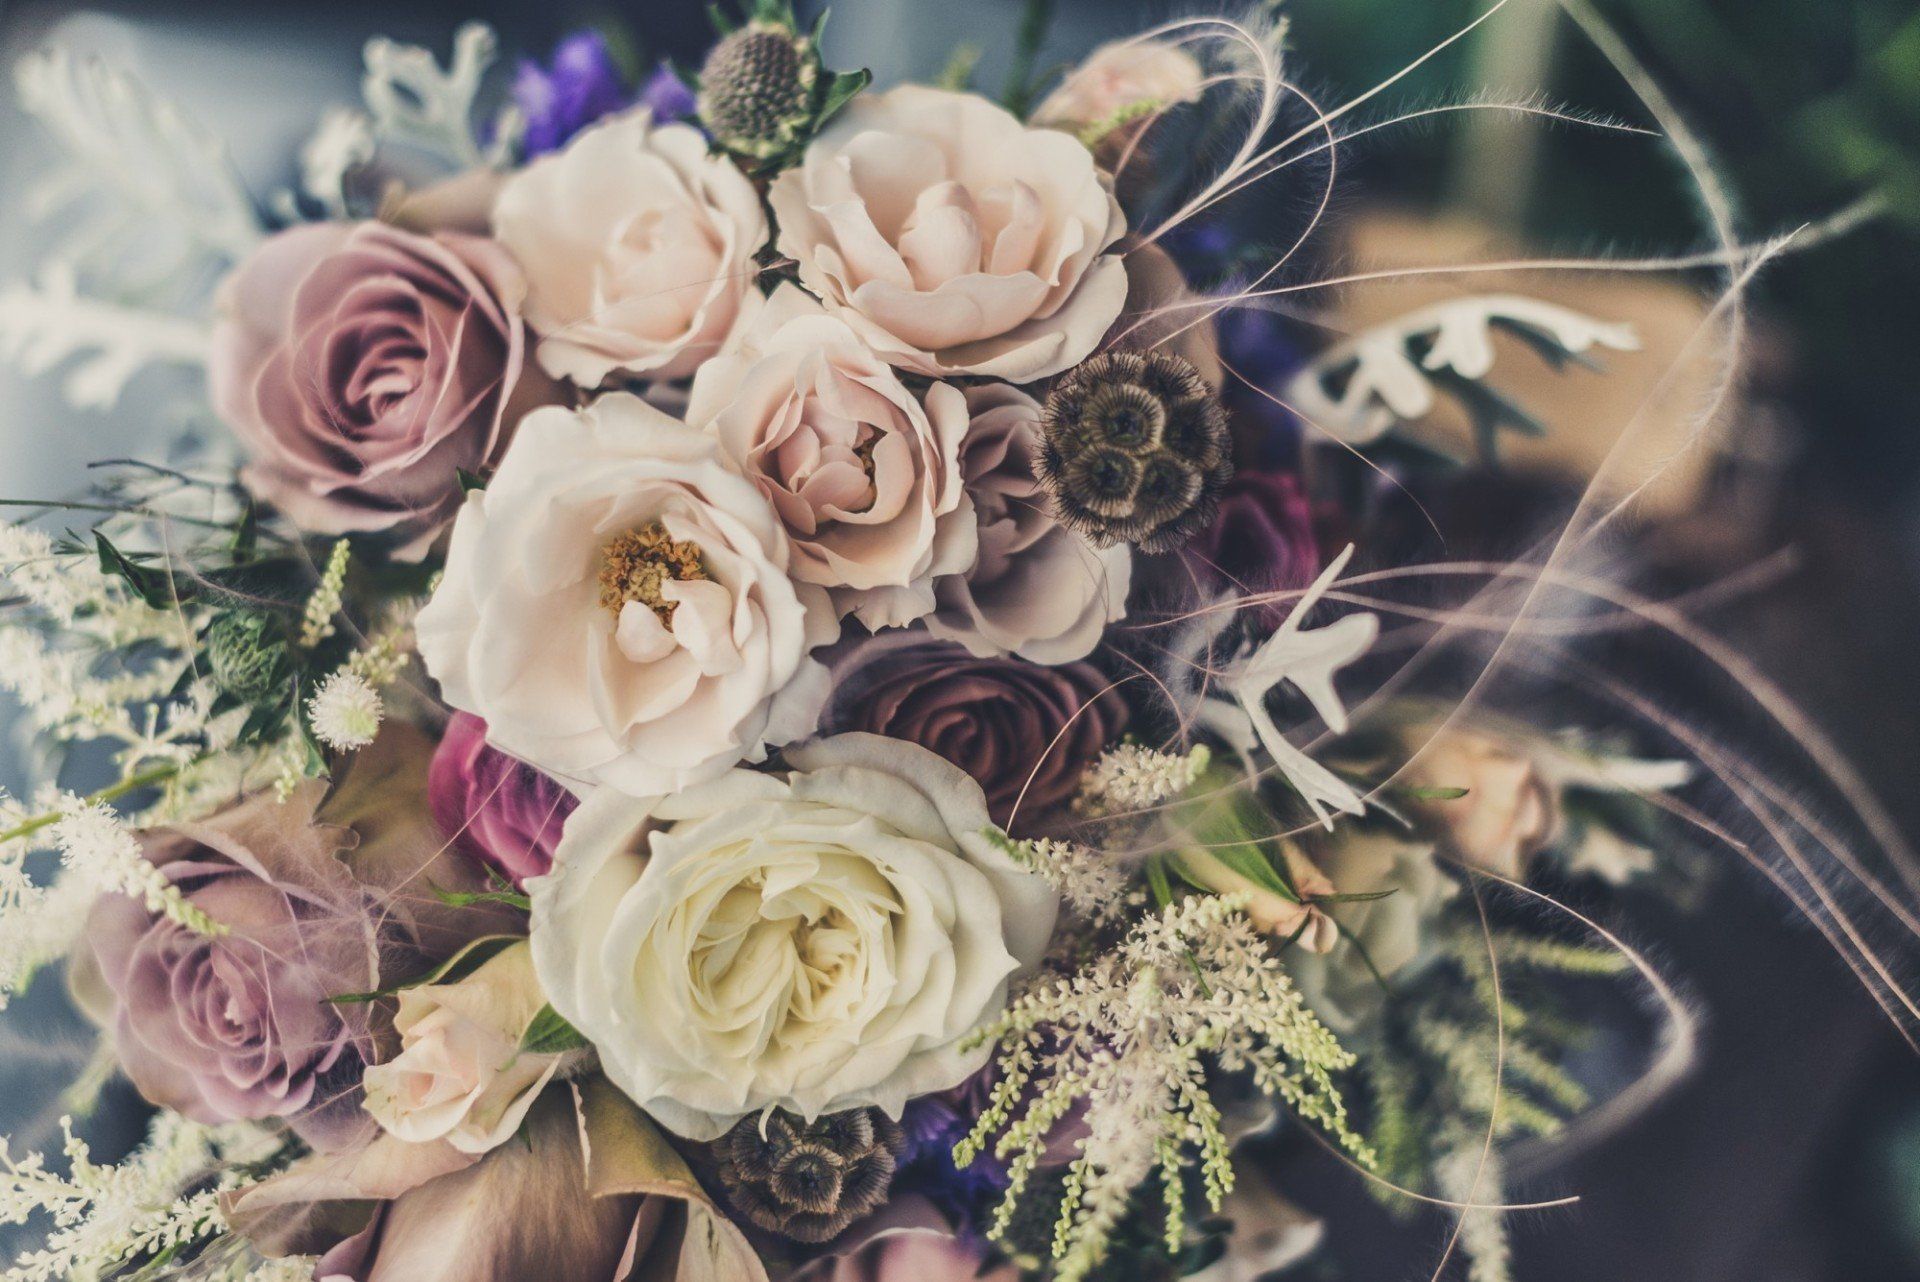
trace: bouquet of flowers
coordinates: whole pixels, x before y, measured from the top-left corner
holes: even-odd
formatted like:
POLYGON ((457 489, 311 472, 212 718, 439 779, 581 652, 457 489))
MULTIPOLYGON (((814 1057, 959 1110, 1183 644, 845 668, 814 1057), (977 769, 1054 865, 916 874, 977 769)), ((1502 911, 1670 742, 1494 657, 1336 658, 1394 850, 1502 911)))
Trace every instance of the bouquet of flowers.
MULTIPOLYGON (((632 66, 589 32, 497 84, 491 32, 462 28, 450 57, 374 40, 360 107, 330 113, 301 155, 299 188, 256 199, 211 136, 123 73, 51 48, 18 69, 21 98, 75 153, 47 200, 73 229, 36 278, 0 293, 0 346, 95 408, 153 364, 194 370, 185 441, 163 461, 109 465, 95 490, 0 535, 7 580, 0 680, 26 710, 51 770, 74 747, 119 768, 107 787, 8 799, 0 816, 0 981, 14 993, 55 962, 102 1036, 63 1107, 80 1119, 116 1074, 157 1109, 145 1144, 108 1165, 65 1122, 64 1156, 1 1152, 0 1215, 45 1231, 0 1277, 400 1280, 1251 1278, 1313 1250, 1315 1225, 1265 1178, 1272 1145, 1316 1139, 1395 1205, 1441 1204, 1480 1282, 1507 1275, 1501 1154, 1633 1093, 1579 1062, 1593 996, 1652 968, 1541 885, 1603 899, 1627 882, 1668 876, 1692 753, 1676 730, 1652 747, 1619 716, 1581 732, 1421 683, 1436 634, 1553 634, 1538 608, 1563 563, 1467 568, 1478 604, 1440 608, 1391 589, 1448 575, 1365 541, 1369 509, 1403 477, 1490 461, 1503 430, 1547 430, 1486 380, 1495 360, 1563 363, 1636 347, 1633 329, 1520 294, 1462 295, 1333 343, 1292 310, 1333 185, 1338 122, 1288 81, 1278 20, 1180 19, 1043 74, 1033 30, 1003 95, 977 89, 965 50, 935 83, 882 87, 833 68, 784 0, 753 0, 693 71, 632 66), (1446 395, 1465 408, 1486 458, 1442 459, 1399 432, 1446 395)), ((1685 1057, 1684 1033, 1629 1075, 1655 1079, 1685 1057)))

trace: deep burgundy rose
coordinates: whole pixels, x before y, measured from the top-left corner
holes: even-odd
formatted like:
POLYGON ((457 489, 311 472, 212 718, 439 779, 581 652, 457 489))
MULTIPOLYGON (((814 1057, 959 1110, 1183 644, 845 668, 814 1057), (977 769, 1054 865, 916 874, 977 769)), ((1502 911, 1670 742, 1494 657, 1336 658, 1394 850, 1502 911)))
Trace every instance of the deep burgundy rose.
POLYGON ((1113 684, 1098 668, 1083 662, 1048 667, 1009 657, 974 658, 962 645, 916 633, 888 633, 858 644, 835 668, 835 690, 822 721, 826 732, 867 731, 919 744, 965 770, 983 786, 994 821, 1018 831, 1035 831, 1059 816, 1076 791, 1082 771, 1125 729, 1127 704, 1109 688, 1113 684))
POLYGON ((122 1068, 147 1100, 204 1123, 285 1117, 315 1148, 338 1148, 363 1139, 373 1126, 360 1107, 359 1079, 373 1048, 368 1005, 329 1001, 339 995, 372 991, 419 973, 475 936, 505 928, 502 914, 490 908, 455 910, 441 906, 434 892, 478 890, 478 875, 441 856, 442 841, 425 817, 425 743, 409 733, 392 731, 360 755, 337 790, 312 781, 283 803, 269 791, 206 820, 142 833, 144 854, 224 934, 198 934, 125 895, 104 895, 93 909, 70 973, 75 996, 91 1016, 111 1030, 122 1068))
POLYGON ((1231 589, 1252 593, 1292 590, 1309 586, 1321 568, 1310 503, 1296 474, 1284 471, 1238 471, 1225 489, 1216 519, 1182 551, 1200 582, 1215 590, 1231 589))
POLYGON ((418 553, 453 515, 463 495, 459 472, 480 473, 503 445, 509 398, 519 384, 527 345, 520 312, 525 280, 506 252, 489 239, 451 232, 426 237, 380 223, 302 225, 269 239, 221 285, 209 378, 215 406, 252 456, 243 478, 251 489, 303 528, 325 533, 390 532, 418 553))
POLYGON ((486 743, 486 722, 469 713, 456 713, 433 758, 429 776, 429 798, 435 820, 459 849, 502 873, 517 886, 548 871, 566 820, 579 800, 554 778, 486 743))

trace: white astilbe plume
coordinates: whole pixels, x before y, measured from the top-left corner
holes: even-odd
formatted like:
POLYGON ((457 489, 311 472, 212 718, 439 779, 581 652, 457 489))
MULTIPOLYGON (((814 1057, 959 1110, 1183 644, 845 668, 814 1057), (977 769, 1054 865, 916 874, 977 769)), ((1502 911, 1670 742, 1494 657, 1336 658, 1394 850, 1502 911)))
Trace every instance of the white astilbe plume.
POLYGON ((1179 796, 1194 784, 1209 764, 1212 755, 1203 744, 1185 753, 1172 753, 1125 742, 1106 751, 1083 776, 1075 805, 1079 812, 1099 817, 1143 810, 1179 796))
POLYGON ((989 1233, 1004 1235, 1057 1122, 1082 1107, 1089 1133, 1068 1171, 1053 1244, 1057 1280, 1075 1282, 1097 1269, 1137 1187, 1157 1170, 1162 1178, 1168 1242, 1178 1244, 1185 1230, 1182 1171, 1197 1156, 1209 1206, 1216 1212, 1234 1185, 1228 1138, 1205 1082, 1209 1068, 1247 1073, 1258 1087, 1322 1127, 1369 1165, 1373 1156, 1346 1123, 1346 1108, 1332 1077, 1355 1062, 1303 1003, 1259 932, 1243 915, 1244 896, 1194 896, 1176 902, 1138 923, 1122 943, 1075 976, 1028 991, 974 1041, 997 1044, 999 1081, 974 1129, 955 1149, 955 1164, 968 1165, 992 1140, 995 1155, 1010 1159, 1008 1191, 989 1233))
POLYGON ((1024 841, 1005 841, 1004 848, 1022 865, 1043 878, 1059 892, 1063 902, 1075 915, 1098 926, 1120 919, 1137 899, 1128 870, 1101 852, 1076 842, 1046 839, 1024 841))
POLYGON ((82 885, 91 887, 98 893, 118 893, 140 900, 147 909, 195 933, 211 937, 222 935, 226 929, 192 904, 160 869, 147 860, 138 841, 123 819, 107 805, 72 797, 62 817, 51 827, 52 837, 67 870, 82 885))
POLYGON ((284 1144, 278 1133, 250 1123, 204 1126, 167 1111, 155 1116, 146 1143, 118 1165, 95 1164, 87 1145, 73 1134, 71 1120, 62 1118, 68 1173, 51 1171, 44 1156, 35 1152, 15 1159, 0 1142, 0 1223, 26 1225, 44 1217, 51 1227, 42 1245, 19 1255, 0 1276, 0 1282, 63 1282, 107 1276, 127 1264, 190 1247, 225 1231, 218 1194, 241 1183, 234 1167, 271 1158, 284 1144))

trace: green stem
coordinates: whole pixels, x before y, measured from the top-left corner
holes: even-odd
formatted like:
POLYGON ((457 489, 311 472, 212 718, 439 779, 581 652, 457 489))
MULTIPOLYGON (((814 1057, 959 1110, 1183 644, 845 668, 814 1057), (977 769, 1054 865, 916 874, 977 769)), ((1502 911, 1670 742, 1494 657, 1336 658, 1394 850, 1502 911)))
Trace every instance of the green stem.
MULTIPOLYGON (((85 799, 89 804, 112 802, 140 789, 164 782, 178 775, 187 763, 169 762, 155 765, 129 775, 115 783, 90 794, 85 799)), ((51 811, 33 817, 0 835, 0 847, 27 836, 59 822, 65 812, 51 811)))

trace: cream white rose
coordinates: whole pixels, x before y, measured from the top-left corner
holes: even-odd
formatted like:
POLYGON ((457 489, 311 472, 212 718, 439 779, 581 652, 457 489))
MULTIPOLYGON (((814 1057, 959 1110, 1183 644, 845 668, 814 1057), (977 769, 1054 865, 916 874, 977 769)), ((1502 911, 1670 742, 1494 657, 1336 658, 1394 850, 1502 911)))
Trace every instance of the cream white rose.
POLYGON ((777 1106, 805 1116, 876 1105, 896 1117, 909 1098, 955 1086, 984 1064, 988 1049, 960 1050, 965 1036, 1004 1008, 1010 976, 1044 954, 1057 910, 1054 893, 989 840, 985 797, 966 774, 914 744, 851 733, 788 750, 785 775, 738 770, 708 785, 650 801, 596 791, 569 820, 551 875, 532 881, 534 962, 554 1007, 595 1044, 605 1074, 666 1127, 692 1140, 714 1140, 741 1117, 777 1106))
POLYGON ((470 494, 455 526, 443 581, 417 620, 418 650, 449 704, 484 718, 492 744, 562 778, 652 796, 718 776, 742 760, 762 760, 768 747, 810 734, 827 691, 826 671, 808 655, 838 633, 825 592, 789 578, 789 542, 757 487, 727 468, 713 440, 629 394, 612 392, 579 411, 548 407, 526 417, 489 487, 470 494))
POLYGON ((1060 372, 1089 355, 1122 309, 1128 283, 1120 256, 1107 252, 1125 231, 1124 216, 1094 158, 1078 140, 1060 131, 1027 127, 1005 110, 976 95, 912 86, 856 97, 809 146, 800 165, 779 175, 768 194, 779 227, 778 248, 797 262, 801 281, 893 364, 929 376, 978 375, 1025 383, 1060 372))
POLYGON ((520 1039, 546 1003, 535 976, 529 944, 519 942, 506 948, 460 981, 409 988, 400 993, 394 1026, 402 1041, 399 1055, 364 1072, 365 1107, 383 1129, 400 1139, 417 1144, 443 1140, 461 1152, 481 1154, 513 1136, 536 1098, 569 1058, 568 1053, 546 1054, 521 1050, 520 1039))
POLYGON ((956 388, 936 381, 918 395, 849 327, 797 287, 783 284, 734 348, 703 366, 695 379, 687 419, 715 436, 735 467, 757 484, 779 515, 792 543, 794 577, 829 588, 837 606, 875 629, 906 624, 933 609, 933 578, 972 566, 976 543, 972 507, 962 481, 959 453, 970 426, 966 397, 956 388))
POLYGON ((1024 392, 1003 384, 982 384, 965 391, 970 424, 959 463, 977 525, 977 556, 963 572, 944 576, 934 584, 935 611, 925 619, 931 633, 963 643, 976 657, 1015 654, 1032 662, 1055 665, 1086 657, 1098 644, 1107 625, 1123 617, 1131 578, 1131 549, 1124 543, 1102 550, 1055 520, 1034 468, 1041 442, 1041 406, 1024 392))
POLYGON ((1064 77, 1059 85, 1040 102, 1030 117, 1035 124, 1080 130, 1123 123, 1128 113, 1145 108, 1159 108, 1198 100, 1205 87, 1205 73, 1199 62, 1183 48, 1157 39, 1116 40, 1100 47, 1064 77))
POLYGON ((687 124, 654 125, 644 108, 611 119, 581 133, 561 151, 540 158, 507 180, 493 208, 493 234, 519 262, 529 281, 524 318, 538 332, 537 361, 551 374, 593 388, 615 375, 663 381, 688 376, 724 343, 759 303, 755 257, 770 234, 755 186, 731 163, 710 154, 705 137, 687 124))

